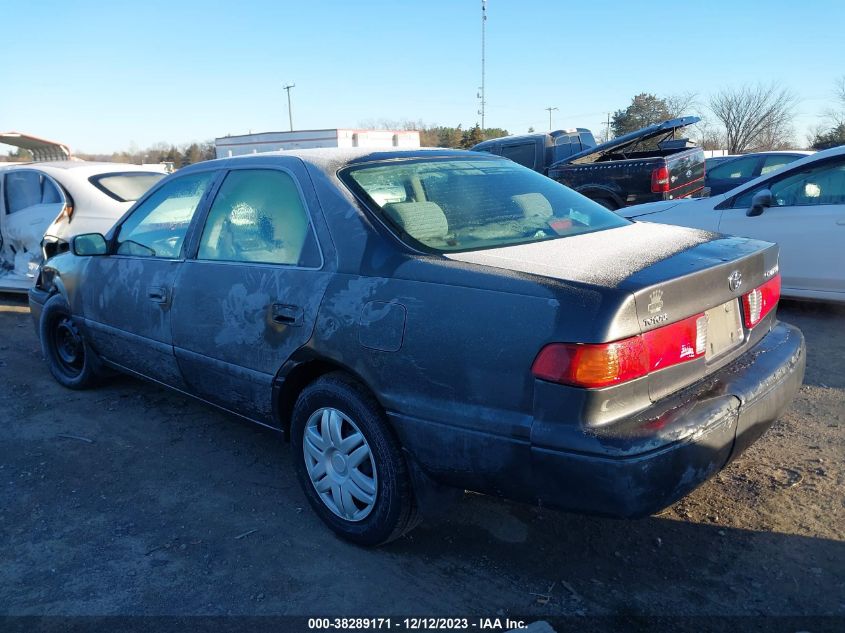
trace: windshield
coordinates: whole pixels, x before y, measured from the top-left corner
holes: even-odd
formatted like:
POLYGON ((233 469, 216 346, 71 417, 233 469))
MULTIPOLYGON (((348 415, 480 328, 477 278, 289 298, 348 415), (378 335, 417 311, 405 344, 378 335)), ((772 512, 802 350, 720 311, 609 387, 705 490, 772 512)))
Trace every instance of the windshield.
POLYGON ((133 202, 137 200, 167 174, 156 172, 122 172, 97 175, 89 179, 92 184, 111 197, 121 202, 133 202))
POLYGON ((364 196, 379 216, 403 238, 422 249, 449 252, 490 248, 540 241, 597 231, 625 225, 628 221, 568 188, 538 173, 507 160, 478 158, 420 159, 366 164, 347 168, 338 175, 351 188, 364 196))

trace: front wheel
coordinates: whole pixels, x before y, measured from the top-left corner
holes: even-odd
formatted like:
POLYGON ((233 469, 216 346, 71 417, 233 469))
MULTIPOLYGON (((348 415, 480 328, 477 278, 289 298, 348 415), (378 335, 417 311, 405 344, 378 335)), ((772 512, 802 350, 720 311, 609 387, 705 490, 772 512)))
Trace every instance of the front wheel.
POLYGON ((294 407, 291 426, 291 443, 297 476, 312 508, 331 529, 343 538, 362 545, 378 545, 400 537, 415 525, 416 511, 408 470, 398 444, 387 426, 387 421, 377 401, 364 387, 344 374, 338 372, 321 377, 302 391, 294 407))
POLYGON ((39 332, 43 355, 54 378, 65 387, 73 389, 84 389, 96 385, 100 365, 93 351, 85 340, 71 314, 70 308, 63 296, 57 294, 48 299, 42 310, 39 332))

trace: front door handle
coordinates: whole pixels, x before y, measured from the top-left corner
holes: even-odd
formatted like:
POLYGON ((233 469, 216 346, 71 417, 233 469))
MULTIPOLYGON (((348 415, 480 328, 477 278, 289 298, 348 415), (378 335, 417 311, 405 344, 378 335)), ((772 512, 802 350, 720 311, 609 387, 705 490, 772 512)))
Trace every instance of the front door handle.
POLYGON ((302 308, 296 305, 280 304, 272 304, 272 319, 274 323, 295 326, 301 326, 303 322, 304 312, 302 308))
POLYGON ((168 295, 167 288, 158 286, 150 286, 147 290, 148 299, 155 303, 162 304, 166 304, 168 301, 168 295))

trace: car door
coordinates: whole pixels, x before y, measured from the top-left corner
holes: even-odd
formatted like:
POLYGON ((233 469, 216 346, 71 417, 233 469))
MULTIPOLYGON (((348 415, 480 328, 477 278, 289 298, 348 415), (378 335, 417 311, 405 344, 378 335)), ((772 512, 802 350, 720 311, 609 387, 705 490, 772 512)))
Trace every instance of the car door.
POLYGON ((66 198, 62 188, 50 177, 38 169, 11 169, 4 174, 3 190, 4 214, 2 226, 3 247, 3 258, 13 265, 15 273, 22 276, 35 276, 41 257, 41 241, 45 231, 52 222, 65 208, 66 198))
POLYGON ((291 354, 310 339, 330 273, 325 270, 311 218, 318 205, 302 162, 294 161, 289 168, 244 168, 229 170, 215 196, 198 236, 194 255, 183 264, 174 301, 173 328, 175 354, 190 391, 211 402, 257 421, 270 423, 272 418, 271 393, 274 377, 291 354))
POLYGON ((175 281, 184 258, 184 245, 195 213, 210 190, 218 172, 210 170, 191 173, 168 180, 142 200, 112 232, 109 255, 91 258, 85 270, 85 278, 80 290, 84 320, 92 345, 101 356, 124 368, 174 387, 183 387, 172 346, 171 315, 175 281))
POLYGON ((719 228, 720 232, 755 238, 779 243, 780 249, 780 269, 784 288, 825 292, 845 293, 845 157, 839 156, 782 172, 728 201, 728 207, 722 212, 719 228), (772 194, 772 206, 758 216, 750 217, 746 214, 755 193, 768 188, 772 194))

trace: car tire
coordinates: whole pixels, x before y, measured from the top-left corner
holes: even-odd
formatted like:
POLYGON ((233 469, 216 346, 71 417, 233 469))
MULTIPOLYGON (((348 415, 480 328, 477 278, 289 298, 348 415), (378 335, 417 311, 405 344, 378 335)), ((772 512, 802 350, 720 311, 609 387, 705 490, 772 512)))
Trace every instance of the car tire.
POLYGON ((594 201, 606 208, 612 211, 617 211, 619 207, 613 200, 607 198, 601 197, 603 198, 595 198, 594 201))
POLYGON ((334 372, 318 378, 301 392, 294 407, 291 423, 291 444, 296 472, 301 486, 315 512, 336 534, 359 545, 374 546, 396 540, 419 523, 409 471, 398 442, 389 427, 385 414, 372 394, 361 384, 342 372, 334 372))
POLYGON ((39 333, 42 351, 50 371, 57 382, 70 389, 85 389, 95 386, 101 374, 101 364, 95 353, 87 342, 75 323, 66 299, 59 293, 47 300, 43 307, 39 325, 39 333))

